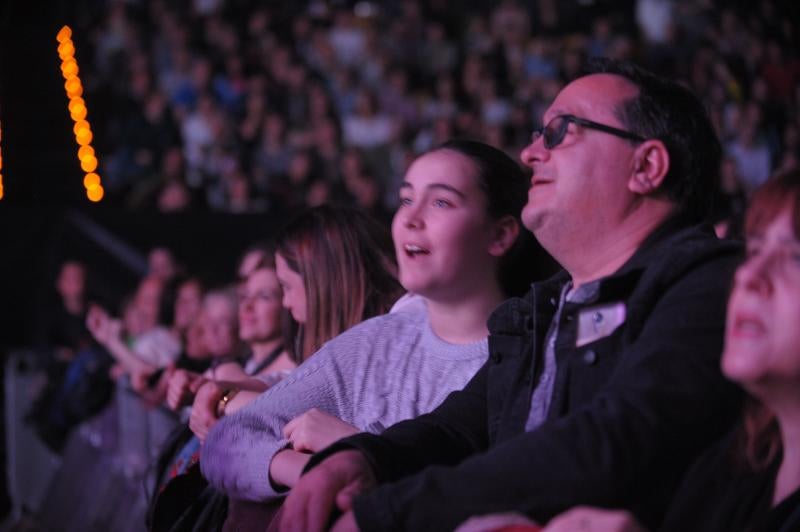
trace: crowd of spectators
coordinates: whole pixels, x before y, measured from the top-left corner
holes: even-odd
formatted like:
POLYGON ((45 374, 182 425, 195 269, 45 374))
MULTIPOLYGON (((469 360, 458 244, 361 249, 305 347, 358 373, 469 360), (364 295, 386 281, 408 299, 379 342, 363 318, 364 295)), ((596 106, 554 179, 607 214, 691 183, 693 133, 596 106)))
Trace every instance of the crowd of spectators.
POLYGON ((712 1, 658 0, 572 2, 503 0, 497 3, 401 0, 383 2, 305 1, 281 4, 218 0, 173 2, 140 0, 107 3, 88 29, 87 85, 100 132, 101 162, 111 200, 132 209, 155 208, 163 212, 202 208, 230 212, 253 212, 334 202, 352 203, 384 218, 396 205, 396 186, 412 157, 450 137, 465 135, 501 148, 516 158, 552 98, 578 71, 585 58, 598 56, 633 60, 663 75, 685 81, 707 104, 724 145, 723 186, 734 206, 773 172, 797 167, 800 147, 800 60, 797 56, 797 18, 792 16, 792 2, 768 1, 748 4, 712 1))
MULTIPOLYGON (((800 60, 797 56, 797 22, 789 2, 767 1, 752 5, 720 6, 717 1, 633 0, 621 3, 501 0, 497 3, 401 0, 382 2, 304 1, 282 6, 249 1, 196 0, 180 2, 134 0, 108 2, 96 20, 86 19, 90 59, 85 77, 110 201, 131 210, 252 212, 293 211, 328 203, 345 203, 387 222, 398 201, 397 190, 412 161, 426 151, 455 136, 478 139, 518 158, 554 97, 576 76, 587 58, 603 56, 637 62, 671 78, 682 80, 703 99, 724 148, 719 182, 727 200, 715 212, 721 220, 742 213, 748 197, 772 175, 798 169, 800 153, 800 60)), ((214 326, 200 280, 183 278, 166 249, 150 255, 148 275, 113 316, 87 302, 85 266, 73 260, 64 264, 57 283, 61 304, 52 319, 51 342, 57 351, 46 369, 52 383, 28 414, 46 443, 60 451, 71 429, 103 407, 81 400, 77 412, 62 398, 75 394, 73 373, 91 370, 105 379, 124 377, 144 396, 159 391, 152 404, 164 402, 177 362, 197 373, 197 383, 211 361, 196 368, 191 339, 203 329, 202 358, 230 358, 237 349, 234 289, 226 292, 230 299, 222 328, 227 342, 217 351, 208 343, 214 326), (180 286, 194 294, 190 311, 179 320, 180 286), (174 312, 164 312, 168 299, 174 299, 174 312)), ((312 342, 309 349, 288 332, 284 338, 272 338, 281 349, 315 352, 323 342, 312 342)), ((396 250, 403 257, 429 256, 431 251, 413 241, 396 250)), ((224 413, 234 394, 220 386, 212 403, 224 413)), ((176 459, 198 459, 197 443, 176 459)), ((275 273, 288 308, 287 282, 275 273)), ((243 309, 256 295, 239 293, 243 309)), ((269 271, 282 269, 283 258, 269 271)), ((277 310, 275 294, 267 294, 277 310)))

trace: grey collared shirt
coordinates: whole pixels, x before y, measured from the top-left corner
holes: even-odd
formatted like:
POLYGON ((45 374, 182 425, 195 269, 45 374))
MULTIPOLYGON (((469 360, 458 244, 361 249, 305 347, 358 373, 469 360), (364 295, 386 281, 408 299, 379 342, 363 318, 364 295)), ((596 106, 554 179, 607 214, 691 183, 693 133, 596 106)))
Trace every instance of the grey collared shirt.
POLYGON ((544 363, 532 394, 530 411, 525 427, 525 431, 531 431, 539 427, 546 419, 552 396, 557 367, 555 352, 555 345, 558 334, 560 318, 565 302, 586 303, 596 297, 599 291, 599 280, 582 285, 573 291, 571 282, 566 283, 562 290, 558 306, 545 338, 544 363))

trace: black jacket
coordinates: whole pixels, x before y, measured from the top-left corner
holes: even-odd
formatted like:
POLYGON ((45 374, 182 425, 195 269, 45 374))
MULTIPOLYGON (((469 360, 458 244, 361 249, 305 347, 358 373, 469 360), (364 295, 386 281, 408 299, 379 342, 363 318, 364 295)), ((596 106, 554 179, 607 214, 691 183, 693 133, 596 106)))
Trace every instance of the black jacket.
POLYGON ((362 530, 452 530, 470 516, 509 511, 522 512, 541 522, 576 504, 630 508, 647 525, 657 524, 682 473, 701 449, 729 429, 739 409, 739 390, 723 378, 719 369, 727 294, 740 246, 716 239, 710 228, 684 227, 675 219, 654 232, 619 272, 602 280, 597 300, 581 304, 567 303, 561 315, 556 346, 557 371, 552 400, 545 425, 524 433, 535 375, 543 355, 543 339, 553 317, 566 273, 534 286, 525 297, 504 302, 489 319, 489 360, 463 390, 451 394, 439 408, 427 415, 392 426, 380 436, 362 434, 343 440, 314 457, 310 467, 337 450, 356 447, 366 454, 382 486, 355 499, 355 515, 362 530), (591 326, 593 315, 607 316, 624 304, 625 320, 609 334, 576 348, 580 324, 591 326))

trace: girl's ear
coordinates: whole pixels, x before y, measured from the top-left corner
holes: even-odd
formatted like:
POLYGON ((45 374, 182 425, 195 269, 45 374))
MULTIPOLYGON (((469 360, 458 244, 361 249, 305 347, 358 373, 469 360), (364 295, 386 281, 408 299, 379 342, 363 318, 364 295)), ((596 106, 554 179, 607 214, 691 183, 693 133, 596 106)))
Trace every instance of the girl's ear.
POLYGON ((507 215, 493 222, 494 226, 492 239, 489 245, 488 251, 490 255, 498 257, 503 256, 514 244, 520 232, 520 227, 518 222, 511 215, 507 215))

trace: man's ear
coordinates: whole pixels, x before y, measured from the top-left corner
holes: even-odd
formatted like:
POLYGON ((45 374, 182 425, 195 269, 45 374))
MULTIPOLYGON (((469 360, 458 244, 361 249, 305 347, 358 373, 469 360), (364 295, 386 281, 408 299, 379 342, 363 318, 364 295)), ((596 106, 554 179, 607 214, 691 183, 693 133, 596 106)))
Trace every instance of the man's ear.
POLYGON ((494 233, 488 249, 490 255, 498 257, 503 256, 514 244, 520 232, 520 225, 512 216, 507 215, 494 222, 494 233))
POLYGON ((669 154, 662 141, 655 139, 650 139, 641 143, 637 148, 634 154, 633 161, 634 168, 628 185, 631 192, 642 195, 649 195, 655 193, 661 186, 668 172, 670 164, 669 154))

